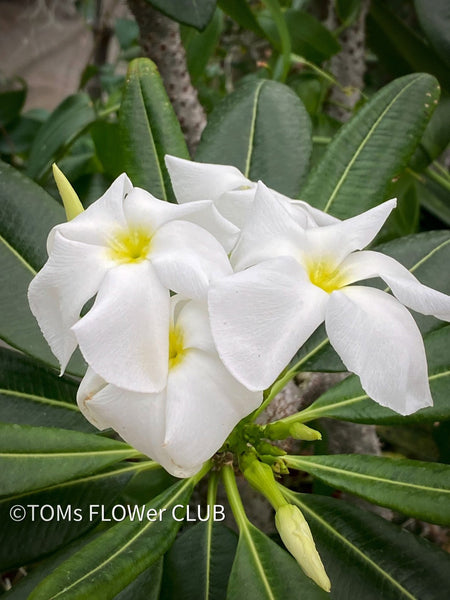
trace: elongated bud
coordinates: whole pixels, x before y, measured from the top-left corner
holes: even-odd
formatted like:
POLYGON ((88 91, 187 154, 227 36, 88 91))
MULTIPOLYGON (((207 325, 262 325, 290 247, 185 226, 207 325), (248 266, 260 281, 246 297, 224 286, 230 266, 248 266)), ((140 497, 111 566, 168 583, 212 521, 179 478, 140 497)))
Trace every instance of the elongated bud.
POLYGON ((80 201, 78 196, 70 183, 62 172, 54 162, 52 168, 55 181, 59 192, 62 199, 68 222, 84 211, 84 209, 80 201))
POLYGON ((276 510, 281 506, 287 502, 277 486, 272 468, 270 466, 255 459, 248 464, 243 470, 244 476, 251 485, 251 486, 264 495, 276 510))
POLYGON ((322 437, 320 432, 309 427, 302 423, 295 422, 293 423, 284 423, 282 420, 265 426, 264 431, 264 436, 271 440, 280 440, 288 438, 286 437, 291 437, 295 439, 308 441, 321 440, 322 437))
POLYGON ((304 572, 309 577, 319 586, 327 592, 331 590, 331 584, 315 545, 308 523, 297 506, 290 504, 286 504, 279 507, 275 516, 275 524, 281 538, 288 551, 293 555, 304 572))

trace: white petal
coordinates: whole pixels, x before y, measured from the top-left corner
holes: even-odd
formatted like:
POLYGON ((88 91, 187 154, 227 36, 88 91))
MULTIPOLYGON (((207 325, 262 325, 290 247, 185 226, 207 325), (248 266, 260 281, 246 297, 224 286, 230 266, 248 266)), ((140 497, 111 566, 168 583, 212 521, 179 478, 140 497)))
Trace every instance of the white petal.
POLYGON ((142 394, 123 390, 112 385, 99 386, 100 379, 90 370, 86 375, 80 386, 77 399, 81 411, 90 422, 101 429, 111 427, 128 443, 163 466, 168 472, 177 477, 187 477, 193 475, 202 467, 201 463, 188 469, 176 465, 171 459, 163 446, 165 427, 166 395, 165 390, 157 394, 142 394))
POLYGON ((125 174, 121 174, 113 183, 101 198, 89 206, 86 210, 70 221, 57 226, 50 233, 47 244, 49 255, 52 250, 53 242, 53 238, 55 230, 59 231, 68 239, 84 242, 88 244, 101 245, 106 245, 107 239, 111 231, 126 227, 126 221, 123 208, 123 203, 126 196, 131 192, 132 188, 131 182, 125 174))
POLYGON ((178 202, 183 203, 199 200, 210 200, 215 201, 225 192, 244 187, 253 185, 238 169, 232 166, 202 163, 187 160, 168 155, 164 157, 171 180, 172 186, 178 202))
POLYGON ((231 261, 236 271, 240 271, 249 266, 257 264, 262 261, 279 256, 295 256, 299 255, 298 248, 301 244, 304 237, 304 228, 307 224, 306 214, 302 216, 299 212, 292 209, 288 199, 284 200, 280 195, 276 195, 259 181, 251 213, 242 231, 238 242, 231 256, 231 261))
POLYGON ((230 190, 232 191, 225 192, 215 201, 215 205, 220 213, 228 220, 240 229, 244 226, 251 212, 256 190, 256 186, 255 184, 247 189, 230 190))
POLYGON ((185 221, 172 221, 159 229, 152 239, 150 258, 161 281, 166 287, 175 292, 180 293, 190 298, 200 299, 205 297, 210 282, 231 273, 232 269, 224 249, 214 237, 201 227, 185 221))
POLYGON ((432 315, 443 320, 450 321, 450 296, 422 284, 418 281, 416 277, 397 261, 391 257, 374 251, 363 251, 350 255, 342 265, 349 283, 378 276, 384 280, 401 303, 416 311, 426 315, 432 315))
POLYGON ((104 279, 93 307, 73 328, 81 350, 88 364, 107 382, 132 391, 147 392, 159 391, 165 386, 168 366, 169 291, 162 286, 149 263, 145 261, 140 263, 120 265, 111 270, 104 279))
POLYGON ((365 287, 353 286, 332 293, 326 312, 326 328, 330 341, 348 369, 360 377, 362 387, 373 400, 402 414, 407 415, 432 404, 428 381, 426 359, 422 337, 412 316, 395 298, 379 290, 365 287))
MULTIPOLYGON (((206 302, 189 301, 183 303, 174 320, 183 333, 183 344, 185 348, 202 350, 206 352, 215 353, 216 350, 210 327, 208 310, 206 302)), ((178 295, 171 298, 171 301, 180 304, 178 295)))
POLYGON ((379 231, 392 210, 396 205, 396 199, 385 202, 359 215, 332 225, 316 228, 311 228, 307 230, 303 248, 306 260, 326 258, 338 264, 353 251, 366 247, 374 238, 379 231))
POLYGON ((51 256, 43 268, 32 281, 29 287, 28 296, 31 310, 38 322, 44 336, 61 365, 62 373, 77 345, 77 341, 70 328, 79 320, 81 311, 85 303, 96 294, 106 273, 111 266, 111 262, 107 259, 104 249, 100 246, 91 245, 69 240, 56 231, 53 240, 53 248, 51 256))
POLYGON ((341 221, 339 219, 325 212, 314 207, 303 201, 299 200, 291 200, 291 204, 294 210, 298 210, 303 212, 306 211, 311 218, 313 222, 308 225, 312 226, 314 222, 319 227, 330 225, 341 221))
POLYGON ((309 282, 302 267, 292 258, 278 258, 269 260, 217 282, 209 291, 209 308, 213 335, 220 357, 233 376, 251 390, 261 390, 269 387, 296 352, 323 320, 328 294, 309 282))
POLYGON ((220 448, 231 431, 238 422, 258 407, 262 400, 262 393, 249 392, 228 373, 218 357, 196 350, 189 350, 180 363, 169 371, 167 390, 166 427, 165 447, 174 462, 186 468, 192 467, 207 460, 220 448))

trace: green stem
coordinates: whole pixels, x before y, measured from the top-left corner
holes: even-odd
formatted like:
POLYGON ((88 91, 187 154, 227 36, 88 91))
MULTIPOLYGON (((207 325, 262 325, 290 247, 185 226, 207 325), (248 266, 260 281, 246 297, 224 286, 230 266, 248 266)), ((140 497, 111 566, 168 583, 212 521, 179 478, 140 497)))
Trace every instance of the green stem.
POLYGON ((211 470, 213 462, 210 460, 206 462, 205 462, 201 470, 196 474, 190 478, 194 483, 194 486, 211 470))
POLYGON ((313 143, 326 145, 330 143, 332 140, 333 139, 329 137, 319 136, 312 136, 312 139, 313 143))
POLYGON ((285 81, 291 66, 291 42, 289 32, 278 0, 264 0, 265 3, 275 23, 280 37, 282 60, 282 68, 281 74, 276 66, 274 73, 274 78, 281 82, 285 81))
POLYGON ((433 180, 439 184, 444 188, 449 191, 450 191, 450 179, 444 177, 429 167, 428 166, 425 170, 426 174, 433 180))
POLYGON ((450 180, 450 175, 447 169, 437 161, 435 161, 431 164, 447 179, 450 180))
POLYGON ((229 502, 236 522, 240 530, 245 530, 249 522, 245 512, 237 486, 233 468, 232 465, 226 465, 222 470, 222 476, 229 502))
POLYGON ((299 371, 301 366, 324 347, 329 342, 328 338, 326 338, 309 353, 301 359, 281 377, 273 384, 267 397, 264 401, 252 415, 250 421, 253 421, 261 414, 274 398, 285 386, 299 371))
POLYGON ((208 482, 207 501, 208 506, 212 509, 216 503, 218 483, 219 479, 219 471, 212 471, 208 482))
POLYGON ((103 118, 113 113, 117 112, 120 108, 120 103, 119 103, 98 112, 97 114, 98 118, 103 118))

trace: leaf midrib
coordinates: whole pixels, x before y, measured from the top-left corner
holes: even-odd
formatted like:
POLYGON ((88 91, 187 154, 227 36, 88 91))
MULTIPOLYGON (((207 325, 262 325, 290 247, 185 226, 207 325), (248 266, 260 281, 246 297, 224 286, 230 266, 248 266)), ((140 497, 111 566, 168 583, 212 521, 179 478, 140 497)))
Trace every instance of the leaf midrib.
POLYGON ((0 394, 8 396, 23 398, 34 401, 49 405, 56 406, 74 411, 78 413, 80 412, 78 406, 75 404, 55 399, 48 398, 44 396, 22 392, 19 391, 0 388, 0 394))
POLYGON ((261 90, 264 84, 264 80, 262 80, 257 87, 255 91, 255 95, 252 108, 252 116, 250 128, 249 141, 245 166, 245 171, 244 173, 245 177, 249 178, 250 171, 251 167, 251 162, 253 151, 253 147, 256 125, 256 119, 258 107, 258 102, 261 90))
POLYGON ((327 214, 345 180, 349 171, 372 136, 373 133, 379 125, 381 121, 401 95, 411 86, 419 81, 424 75, 415 78, 410 83, 400 90, 388 104, 384 110, 374 123, 358 147, 345 169, 330 196, 324 209, 323 209, 327 214))
POLYGON ((286 463, 297 470, 296 463, 303 467, 305 471, 309 472, 305 465, 311 465, 319 470, 337 473, 351 479, 357 479, 373 481, 378 483, 415 489, 423 492, 445 494, 450 494, 450 489, 432 487, 395 480, 366 474, 365 473, 355 472, 314 462, 313 460, 301 460, 296 459, 294 464, 290 459, 290 457, 286 459, 286 463))

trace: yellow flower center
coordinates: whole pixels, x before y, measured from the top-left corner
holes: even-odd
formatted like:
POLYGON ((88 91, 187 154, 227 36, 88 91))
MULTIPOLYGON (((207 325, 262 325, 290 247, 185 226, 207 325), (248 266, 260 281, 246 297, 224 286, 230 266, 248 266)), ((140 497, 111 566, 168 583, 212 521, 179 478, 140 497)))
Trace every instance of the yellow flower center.
POLYGON ((308 274, 311 282, 318 287, 329 293, 344 287, 347 283, 344 273, 339 271, 339 267, 334 262, 324 259, 317 261, 312 261, 307 263, 306 268, 308 274))
POLYGON ((114 261, 121 263, 130 263, 139 262, 145 259, 148 255, 151 243, 151 234, 142 228, 135 227, 124 230, 119 230, 109 241, 109 245, 110 253, 114 261))
POLYGON ((185 353, 183 332, 180 328, 175 326, 170 328, 169 335, 169 369, 171 369, 178 365, 182 360, 185 353))

